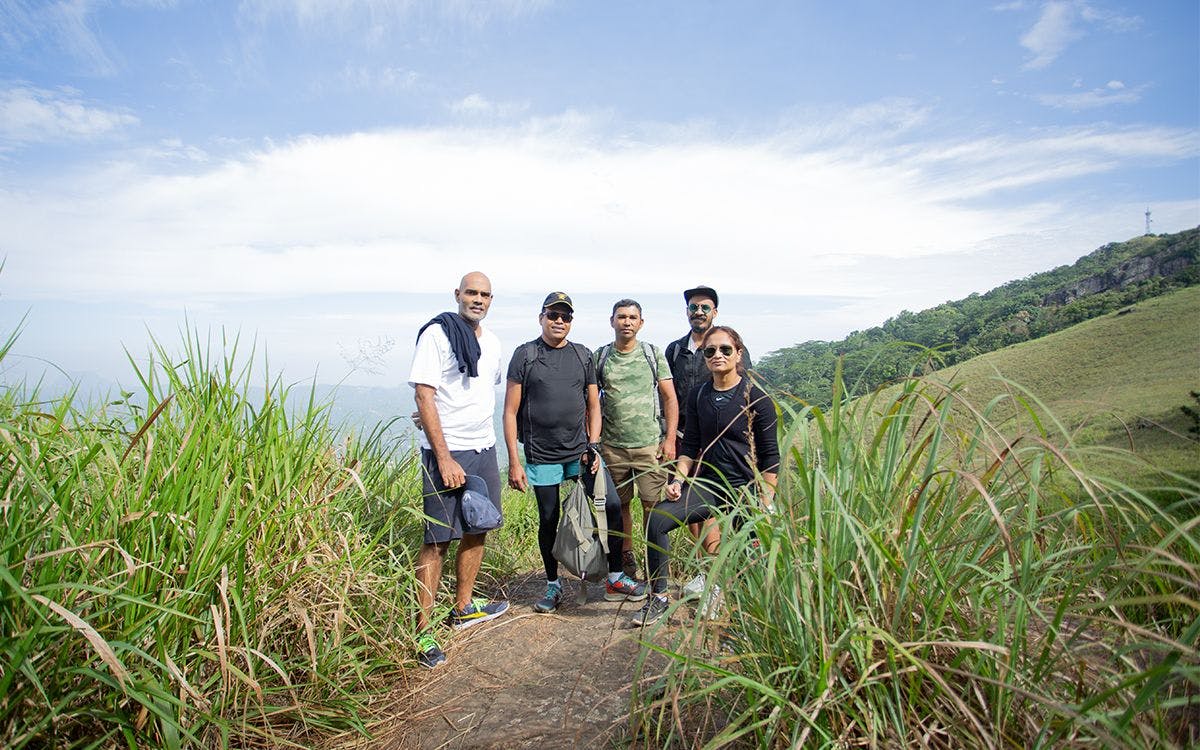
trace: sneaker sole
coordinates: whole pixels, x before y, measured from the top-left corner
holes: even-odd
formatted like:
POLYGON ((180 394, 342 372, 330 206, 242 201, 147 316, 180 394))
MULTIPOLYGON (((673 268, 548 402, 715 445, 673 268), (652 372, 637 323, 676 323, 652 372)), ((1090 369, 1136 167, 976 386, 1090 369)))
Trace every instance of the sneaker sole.
POLYGON ((547 608, 541 606, 540 603, 536 603, 532 606, 532 610, 537 613, 548 614, 557 611, 560 605, 557 604, 551 607, 547 608))
POLYGON ((507 612, 507 606, 504 610, 497 612, 483 615, 465 620, 455 620, 451 622, 451 628, 457 631, 464 630, 478 624, 498 618, 507 612))
POLYGON ((629 595, 618 593, 610 593, 606 591, 604 599, 611 602, 621 601, 638 602, 643 601, 647 598, 647 594, 644 592, 640 595, 629 595))

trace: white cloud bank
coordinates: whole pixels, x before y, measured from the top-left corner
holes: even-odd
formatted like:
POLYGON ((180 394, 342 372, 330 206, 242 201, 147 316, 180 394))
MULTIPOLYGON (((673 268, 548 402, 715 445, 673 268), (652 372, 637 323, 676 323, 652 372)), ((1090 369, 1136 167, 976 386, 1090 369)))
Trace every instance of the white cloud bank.
POLYGON ((942 144, 884 144, 867 137, 814 148, 829 135, 795 132, 741 143, 710 138, 615 141, 599 136, 577 115, 510 128, 388 131, 296 140, 217 164, 177 165, 168 174, 137 163, 113 163, 36 188, 0 188, 0 247, 7 256, 3 286, 32 298, 188 300, 216 294, 273 295, 441 290, 451 288, 465 268, 482 268, 507 289, 529 291, 557 285, 581 291, 663 291, 676 279, 719 278, 725 290, 861 296, 927 288, 935 280, 895 276, 906 260, 1016 248, 1049 230, 1066 232, 1083 252, 1123 235, 1091 237, 1102 228, 1085 226, 1113 206, 1083 207, 1032 199, 1014 201, 1013 191, 1136 164, 1171 163, 1200 154, 1196 132, 1163 128, 1057 130, 1022 139, 999 137, 942 144), (884 275, 863 271, 886 266, 894 270, 884 275))

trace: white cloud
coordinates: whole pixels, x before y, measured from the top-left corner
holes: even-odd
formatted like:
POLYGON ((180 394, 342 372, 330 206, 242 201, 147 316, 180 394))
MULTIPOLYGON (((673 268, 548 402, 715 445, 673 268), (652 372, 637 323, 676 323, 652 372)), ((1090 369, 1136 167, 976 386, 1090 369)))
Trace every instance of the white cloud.
MULTIPOLYGON (((1034 55, 1023 67, 1027 69, 1042 69, 1054 62, 1070 44, 1084 36, 1083 24, 1098 24, 1112 32, 1127 32, 1140 26, 1142 20, 1135 16, 1124 16, 1095 6, 1081 0, 1052 0, 1043 5, 1038 19, 1032 28, 1021 37, 1020 43, 1034 55)), ((996 7, 997 10, 1008 10, 1013 8, 996 7)))
POLYGON ((865 122, 897 117, 894 105, 845 113, 846 123, 825 126, 823 146, 801 131, 741 142, 711 137, 626 141, 606 139, 579 112, 511 127, 404 130, 299 139, 218 163, 160 165, 151 170, 130 161, 61 180, 50 188, 0 191, 0 244, 8 256, 3 283, 41 297, 191 299, 212 293, 287 294, 422 291, 441 288, 465 267, 484 267, 504 289, 527 290, 569 282, 572 290, 656 291, 679 274, 706 277, 719 268, 724 289, 742 291, 869 296, 899 282, 894 276, 865 280, 860 270, 881 260, 958 254, 1065 219, 1062 206, 1046 202, 1005 203, 1007 191, 1110 170, 1121 165, 1195 158, 1200 151, 1195 132, 1169 129, 1074 129, 949 143, 889 143, 857 135, 865 122), (858 258, 853 274, 837 258, 858 258), (839 129, 847 136, 837 144, 827 140, 839 129))
POLYGON ((377 41, 396 29, 412 14, 432 15, 451 22, 481 27, 495 19, 518 17, 539 11, 551 4, 551 0, 245 0, 241 6, 242 15, 264 24, 277 17, 287 18, 304 28, 328 31, 331 26, 342 31, 368 29, 373 41, 377 41))
POLYGON ((457 114, 470 117, 484 117, 511 118, 526 112, 530 105, 526 102, 493 102, 478 94, 471 94, 449 105, 450 110, 457 114))
POLYGON ((1104 87, 1085 92, 1066 94, 1043 94, 1036 97, 1037 101, 1045 105, 1056 108, 1077 111, 1116 105, 1125 105, 1134 104, 1141 100, 1145 86, 1140 86, 1133 89, 1126 88, 1120 82, 1112 81, 1104 87))
POLYGON ((21 50, 28 46, 35 45, 42 39, 48 39, 57 51, 65 52, 83 66, 83 71, 89 75, 108 76, 117 72, 117 66, 98 34, 92 29, 90 18, 102 4, 96 0, 60 0, 30 5, 10 0, 0 0, 0 40, 10 50, 21 50))
POLYGON ((1074 5, 1069 2, 1056 1, 1046 3, 1038 20, 1032 28, 1021 37, 1020 43, 1033 54, 1033 58, 1023 66, 1028 69, 1038 69, 1046 67, 1054 61, 1070 43, 1082 35, 1075 25, 1076 13, 1074 5))
POLYGON ((69 90, 51 91, 31 87, 17 86, 0 91, 0 141, 23 143, 95 138, 139 124, 138 118, 127 112, 103 109, 87 105, 77 93, 69 90))
POLYGON ((422 77, 415 71, 393 66, 376 67, 361 65, 345 65, 338 76, 339 87, 354 90, 371 90, 394 91, 412 90, 416 86, 422 77))

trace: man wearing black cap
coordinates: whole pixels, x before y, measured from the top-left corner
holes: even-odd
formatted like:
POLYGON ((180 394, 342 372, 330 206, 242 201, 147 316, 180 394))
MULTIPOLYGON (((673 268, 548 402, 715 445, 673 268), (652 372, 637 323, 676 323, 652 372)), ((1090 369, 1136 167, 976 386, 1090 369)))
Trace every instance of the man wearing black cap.
MULTIPOLYGON (((690 332, 666 347, 665 355, 672 374, 679 410, 678 432, 681 438, 685 427, 684 419, 686 400, 694 387, 713 379, 698 349, 705 333, 714 325, 719 299, 716 291, 704 284, 684 291, 687 318, 691 328, 690 332)), ((748 350, 743 350, 742 359, 747 369, 752 369, 752 362, 748 350)))
MULTIPOLYGON (((517 347, 508 365, 503 424, 509 460, 509 485, 522 492, 532 485, 539 510, 538 541, 547 580, 547 594, 533 606, 536 612, 555 612, 561 601, 563 588, 558 576, 558 563, 552 552, 560 517, 559 485, 565 480, 581 476, 581 463, 588 463, 595 472, 601 428, 601 415, 596 373, 590 349, 567 340, 574 314, 572 299, 564 292, 551 292, 545 299, 538 317, 542 334, 536 339, 517 347), (524 467, 517 449, 518 440, 524 447, 524 467)), ((610 544, 609 565, 610 574, 606 586, 606 600, 644 600, 646 587, 622 574, 620 543, 610 544)), ((614 496, 606 509, 608 528, 619 536, 622 528, 619 499, 614 496)))

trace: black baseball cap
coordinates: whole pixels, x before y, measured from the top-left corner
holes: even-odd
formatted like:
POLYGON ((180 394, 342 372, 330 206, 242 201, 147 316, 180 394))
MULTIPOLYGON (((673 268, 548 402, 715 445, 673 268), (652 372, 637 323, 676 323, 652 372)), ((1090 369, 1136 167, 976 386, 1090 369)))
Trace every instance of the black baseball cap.
POLYGON ((702 295, 712 299, 714 307, 719 307, 719 300, 717 292, 710 287, 703 285, 698 286, 684 291, 683 295, 685 299, 685 303, 688 303, 693 296, 702 295))
POLYGON ((566 307, 573 312, 574 310, 572 300, 565 292, 558 291, 548 294, 542 306, 543 310, 552 306, 558 305, 566 307))

